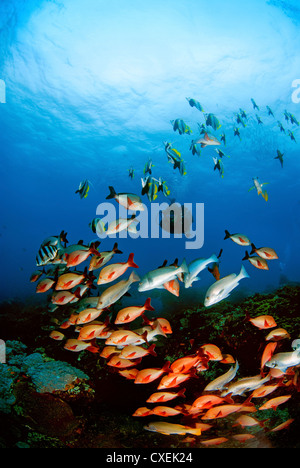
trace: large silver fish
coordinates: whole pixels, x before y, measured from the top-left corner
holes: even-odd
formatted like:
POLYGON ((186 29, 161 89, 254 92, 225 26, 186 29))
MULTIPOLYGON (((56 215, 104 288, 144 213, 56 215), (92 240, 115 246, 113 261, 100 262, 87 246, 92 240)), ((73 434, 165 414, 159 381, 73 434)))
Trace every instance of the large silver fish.
POLYGON ((274 354, 271 358, 265 365, 270 368, 275 368, 280 370, 285 373, 289 367, 291 367, 296 366, 300 364, 300 346, 293 351, 291 352, 285 352, 274 354))
POLYGON ((185 288, 187 288, 191 287, 193 282, 198 280, 200 279, 197 275, 202 271, 211 263, 218 263, 218 259, 216 255, 214 253, 212 256, 207 259, 203 258, 196 259, 189 263, 188 268, 188 273, 184 275, 184 280, 185 288))
POLYGON ((226 385, 227 384, 234 379, 239 368, 239 365, 237 360, 234 367, 233 365, 229 370, 229 371, 215 379, 211 382, 205 387, 204 391, 209 391, 222 390, 226 385))
POLYGON ((102 309, 110 306, 120 299, 123 295, 127 293, 132 283, 140 280, 139 276, 133 271, 127 280, 123 280, 111 286, 104 291, 99 298, 97 306, 98 309, 102 309))
POLYGON ((139 284, 138 289, 139 292, 147 291, 152 289, 159 288, 159 287, 175 278, 175 277, 181 273, 188 274, 188 269, 185 258, 182 263, 179 267, 177 266, 173 266, 161 267, 155 270, 148 272, 142 279, 139 284))
POLYGON ((245 392, 254 390, 261 387, 263 384, 270 380, 271 377, 268 375, 264 378, 263 378, 259 375, 256 376, 243 378, 227 386, 225 390, 221 393, 221 397, 223 397, 229 394, 234 395, 243 395, 245 392))
POLYGON ((226 298, 230 295, 231 291, 239 285, 239 280, 246 278, 250 278, 244 267, 242 265, 239 275, 231 274, 215 282, 208 290, 205 297, 204 305, 207 307, 217 303, 226 298))

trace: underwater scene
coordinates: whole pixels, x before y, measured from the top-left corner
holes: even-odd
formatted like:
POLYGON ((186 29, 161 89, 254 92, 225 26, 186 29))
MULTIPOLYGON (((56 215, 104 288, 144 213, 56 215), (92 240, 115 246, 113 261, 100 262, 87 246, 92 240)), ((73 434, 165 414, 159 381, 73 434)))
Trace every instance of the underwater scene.
POLYGON ((0 106, 1 176, 0 403, 0 448, 102 448, 106 462, 200 462, 200 448, 300 448, 300 247, 300 152, 300 8, 298 0, 207 1, 203 0, 127 0, 0 0, 0 106))

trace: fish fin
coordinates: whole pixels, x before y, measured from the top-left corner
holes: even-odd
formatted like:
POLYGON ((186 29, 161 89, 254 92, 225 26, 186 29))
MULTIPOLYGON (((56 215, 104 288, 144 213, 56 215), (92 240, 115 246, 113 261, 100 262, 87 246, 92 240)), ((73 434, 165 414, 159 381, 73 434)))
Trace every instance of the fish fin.
POLYGON ((118 243, 115 243, 113 247, 113 250, 116 255, 116 253, 118 254, 122 254, 123 252, 119 250, 118 249, 118 243))
POLYGON ((137 264, 133 261, 134 255, 134 253, 130 253, 127 263, 128 263, 129 267, 138 268, 139 268, 137 264))
POLYGON ((158 354, 154 351, 156 344, 152 344, 147 350, 149 354, 153 355, 155 358, 157 355, 158 354))
POLYGON ((245 257, 241 260, 245 261, 243 260, 248 260, 250 256, 249 255, 247 250, 245 253, 245 257))
POLYGON ((186 259, 184 259, 180 267, 182 273, 188 274, 189 272, 189 270, 187 264, 186 259))
POLYGON ((251 242, 251 247, 252 249, 250 253, 250 255, 253 255, 255 253, 256 249, 255 245, 252 243, 251 242))
POLYGON ((109 194, 106 198, 106 199, 110 199, 115 198, 116 194, 116 193, 113 187, 111 186, 109 186, 110 193, 109 194))
POLYGON ((268 202, 268 197, 269 199, 268 194, 265 190, 263 193, 262 191, 262 195, 266 202, 267 200, 268 202))
POLYGON ((147 298, 144 305, 144 309, 149 311, 153 311, 155 310, 151 305, 151 298, 149 298, 151 297, 147 298))
POLYGON ((135 282, 140 281, 140 277, 133 271, 130 275, 129 279, 131 282, 135 282))
POLYGON ((230 234, 228 230, 225 230, 225 235, 224 240, 228 239, 228 237, 229 239, 231 235, 230 234))
POLYGON ((244 265, 242 265, 241 270, 239 275, 239 279, 247 278, 251 278, 250 277, 245 268, 244 265))

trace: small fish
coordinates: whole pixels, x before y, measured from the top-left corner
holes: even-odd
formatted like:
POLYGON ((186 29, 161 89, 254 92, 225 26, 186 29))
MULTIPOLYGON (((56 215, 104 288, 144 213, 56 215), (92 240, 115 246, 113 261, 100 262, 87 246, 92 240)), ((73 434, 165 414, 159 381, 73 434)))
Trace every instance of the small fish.
POLYGON ((285 110, 284 112, 284 116, 286 121, 289 122, 290 118, 290 113, 285 110))
POLYGON ((230 238, 231 240, 239 245, 243 246, 247 246, 251 245, 251 242, 248 237, 243 234, 238 233, 236 234, 231 234, 227 231, 229 230, 225 230, 225 235, 224 240, 230 238))
POLYGON ((263 122, 260 117, 256 114, 256 117, 258 124, 263 124, 263 122))
POLYGON ((86 246, 82 245, 73 246, 72 250, 65 249, 63 256, 63 261, 65 261, 68 268, 70 267, 74 267, 80 264, 86 260, 90 255, 94 255, 98 256, 100 252, 96 249, 100 245, 100 241, 96 243, 91 243, 91 245, 90 246, 86 246))
POLYGON ((152 382, 157 379, 161 377, 164 373, 168 372, 170 365, 170 363, 171 362, 167 361, 162 368, 149 368, 143 369, 139 371, 134 382, 136 384, 146 384, 152 382))
POLYGON ((246 254, 245 256, 242 260, 244 261, 247 260, 254 266, 258 269, 265 270, 269 270, 269 268, 266 260, 262 258, 259 256, 255 256, 251 257, 246 250, 246 254))
POLYGON ((39 281, 36 287, 36 293, 43 293, 48 291, 52 288, 56 281, 50 278, 46 278, 39 281))
MULTIPOLYGON (((102 309, 98 309, 95 307, 90 307, 79 312, 76 322, 76 324, 85 324, 95 320, 100 316, 103 311, 102 309)), ((97 296, 96 298, 97 304, 99 299, 97 296)))
POLYGON ((204 389, 205 392, 207 392, 219 390, 223 390, 223 389, 228 383, 234 379, 236 375, 239 368, 239 364, 237 360, 234 367, 232 365, 228 372, 218 377, 209 383, 204 389))
POLYGON ((226 147, 226 137, 225 133, 222 133, 220 137, 220 141, 223 142, 226 147))
POLYGON ((290 137, 290 139, 296 143, 297 143, 293 132, 289 130, 288 129, 288 134, 290 137))
POLYGON ((119 370, 118 373, 122 376, 129 380, 133 380, 135 379, 137 374, 140 371, 136 368, 133 369, 131 368, 127 369, 119 370))
POLYGON ((193 282, 201 279, 198 276, 200 272, 204 270, 209 264, 214 263, 218 263, 218 259, 214 253, 212 256, 206 259, 204 258, 199 258, 194 260, 188 264, 188 273, 184 274, 184 280, 185 288, 187 288, 191 287, 193 282))
POLYGON ((246 113, 243 109, 240 108, 239 110, 240 114, 243 119, 248 120, 248 117, 246 113))
POLYGON ((92 271, 101 267, 108 263, 114 255, 115 254, 120 254, 124 253, 122 251, 118 249, 118 243, 115 243, 112 250, 110 251, 98 252, 98 254, 92 257, 88 270, 92 271))
POLYGON ((108 360, 107 365, 113 367, 120 369, 129 368, 129 367, 133 367, 138 364, 141 360, 141 358, 140 358, 136 360, 132 361, 129 359, 121 358, 120 355, 114 355, 108 360))
POLYGON ((269 340, 278 341, 286 338, 290 338, 290 334, 284 329, 282 328, 278 328, 276 329, 271 331, 266 337, 266 341, 271 341, 269 340))
POLYGON ((249 440, 255 438, 255 436, 251 434, 247 433, 243 434, 236 434, 232 435, 232 437, 235 441, 236 440, 241 443, 244 443, 249 440))
POLYGON ((134 174, 135 170, 131 167, 128 171, 129 172, 129 176, 132 180, 134 178, 134 174))
POLYGON ((252 97, 251 100, 254 110, 257 109, 259 111, 260 110, 258 105, 256 103, 254 99, 252 97))
POLYGON ((282 423, 277 426, 271 430, 271 432, 275 432, 285 429, 291 425, 294 421, 294 420, 295 419, 291 418, 282 423))
POLYGON ((111 222, 108 226, 106 230, 106 234, 107 236, 112 235, 114 235, 125 230, 127 230, 131 232, 136 232, 136 228, 132 226, 135 221, 136 215, 134 214, 129 218, 120 218, 111 222))
POLYGON ((153 414, 164 417, 175 416, 182 413, 179 409, 166 406, 157 406, 153 408, 152 413, 153 414))
POLYGON ((241 115, 239 114, 237 114, 236 119, 237 123, 242 125, 245 129, 246 125, 241 115))
POLYGON ((195 367, 201 359, 201 353, 196 353, 195 355, 187 356, 180 358, 176 359, 170 366, 170 370, 175 374, 180 374, 189 372, 191 368, 195 367))
POLYGON ((197 144, 192 141, 190 147, 190 151, 192 151, 192 154, 195 155, 195 154, 200 157, 201 155, 201 150, 197 144))
POLYGON ((220 158, 226 157, 225 156, 229 158, 231 156, 226 155, 223 151, 217 148, 215 148, 215 150, 220 158))
POLYGON ((147 298, 144 305, 142 306, 133 306, 127 307, 119 311, 116 318, 114 323, 117 324, 129 323, 131 322, 143 314, 145 310, 149 311, 153 311, 155 310, 151 305, 151 299, 147 298))
POLYGON ((106 328, 108 324, 108 320, 104 322, 97 322, 95 321, 91 323, 80 328, 80 331, 78 336, 78 340, 83 341, 88 341, 93 339, 99 337, 102 331, 106 328))
POLYGON ((277 343, 275 342, 271 342, 267 344, 263 352, 261 359, 261 370, 263 369, 266 363, 270 360, 274 353, 277 346, 277 343))
POLYGON ((132 416, 139 417, 145 417, 153 414, 152 410, 146 407, 139 407, 132 415, 132 416))
POLYGON ((293 114, 289 113, 290 121, 292 124, 296 124, 298 127, 300 124, 299 122, 293 114))
POLYGON ((89 226, 93 232, 101 235, 102 234, 105 232, 105 225, 101 219, 96 217, 89 223, 89 226))
POLYGON ((205 297, 204 304, 206 308, 221 301, 228 297, 232 291, 234 289, 238 286, 240 281, 245 278, 249 278, 249 276, 245 269, 243 265, 242 265, 240 273, 238 275, 234 274, 231 274, 215 282, 208 290, 205 297))
POLYGON ((121 276, 126 272, 128 268, 138 268, 138 266, 134 261, 134 253, 130 253, 127 262, 118 263, 112 264, 106 266, 100 271, 99 276, 97 282, 98 285, 102 284, 106 284, 115 280, 121 276))
POLYGON ((131 211, 144 211, 144 205, 141 200, 140 197, 134 194, 130 193, 116 193, 116 192, 112 186, 109 186, 110 193, 109 194, 106 198, 107 199, 114 199, 122 206, 131 211))
POLYGON ((76 339, 68 339, 64 345, 64 349, 75 352, 80 352, 87 349, 88 350, 94 353, 95 353, 99 352, 99 348, 92 345, 88 342, 81 341, 76 339))
POLYGON ((196 436, 200 436, 201 434, 201 428, 191 428, 191 427, 178 424, 174 424, 166 422, 158 421, 160 422, 152 422, 150 423, 146 426, 144 426, 144 429, 152 432, 157 432, 166 435, 179 435, 192 434, 196 436))
POLYGON ((212 395, 206 394, 208 395, 203 395, 199 397, 195 400, 194 401, 191 407, 189 412, 192 413, 196 410, 202 410, 207 409, 207 410, 214 406, 219 405, 220 405, 226 401, 226 399, 218 396, 216 395, 212 395))
POLYGON ((271 385, 263 386, 259 388, 254 390, 251 395, 250 394, 249 400, 252 400, 252 398, 262 398, 268 395, 276 390, 279 386, 279 384, 275 384, 277 385, 271 385))
POLYGON ((154 167, 154 166, 151 159, 149 157, 149 159, 144 168, 143 173, 145 174, 149 173, 151 176, 152 172, 152 167, 154 167))
POLYGON ((274 249, 267 247, 260 248, 256 248, 254 244, 252 243, 251 242, 252 251, 251 249, 250 255, 254 254, 255 253, 259 255, 262 258, 266 260, 273 260, 278 259, 278 256, 274 249))
POLYGON ((60 341, 64 339, 65 337, 66 336, 62 333, 58 331, 54 330, 49 334, 49 337, 55 340, 60 341))
POLYGON ((285 133, 285 130, 281 122, 279 121, 277 122, 279 129, 280 127, 280 131, 281 133, 285 133))
POLYGON ((221 159, 220 159, 213 157, 214 165, 214 171, 217 170, 219 171, 221 177, 223 178, 224 176, 224 167, 221 159))
POLYGON ((30 282, 35 282, 44 274, 45 274, 44 268, 43 270, 37 270, 32 273, 30 277, 30 282))
POLYGON ((214 114, 210 113, 211 114, 205 115, 206 122, 206 126, 211 126, 215 131, 219 129, 221 126, 220 122, 214 114))
POLYGON ((209 410, 200 418, 205 420, 210 419, 217 419, 225 417, 229 416, 228 415, 241 410, 242 406, 243 405, 233 404, 229 404, 227 405, 216 406, 209 409, 209 410))
POLYGON ((237 136, 241 141, 241 138, 240 131, 238 127, 235 127, 234 130, 234 136, 237 136))
POLYGON ((208 267, 208 271, 212 274, 217 281, 220 280, 220 272, 219 268, 220 258, 223 252, 223 249, 221 249, 219 255, 217 257, 218 261, 214 263, 212 267, 208 267))
POLYGON ((106 339, 105 344, 108 345, 114 345, 119 347, 123 347, 129 345, 139 345, 145 343, 147 339, 147 332, 141 335, 130 330, 115 330, 117 331, 113 331, 111 335, 106 339))
POLYGON ((192 377, 196 377, 196 371, 197 370, 193 369, 189 372, 185 373, 177 373, 169 372, 166 376, 162 377, 162 378, 157 388, 158 390, 177 387, 184 382, 188 380, 192 377))
POLYGON ((171 280, 181 273, 188 273, 188 269, 185 258, 180 266, 181 267, 173 266, 169 266, 156 269, 151 271, 144 275, 139 284, 138 289, 139 292, 143 292, 149 290, 159 287, 171 280))
POLYGON ((219 347, 213 344, 207 344, 200 346, 200 349, 208 359, 210 361, 222 361, 223 357, 222 353, 219 347))
POLYGON ((179 397, 185 397, 185 387, 177 392, 168 392, 166 391, 156 392, 150 395, 150 396, 146 401, 146 402, 151 403, 164 403, 172 400, 179 397))
MULTIPOLYGON (((121 352, 122 351, 115 346, 110 346, 108 345, 103 348, 100 354, 100 356, 106 359, 110 358, 113 354, 120 354, 121 352)), ((126 349, 125 347, 124 349, 126 349)))
POLYGON ((193 107, 197 108, 200 112, 204 112, 204 110, 201 104, 196 100, 192 98, 186 98, 190 106, 193 107))
POLYGON ((276 410, 279 405, 283 404, 288 401, 291 397, 293 395, 289 395, 285 396, 280 396, 269 400, 260 407, 257 409, 262 410, 266 410, 271 409, 276 410))
POLYGON ((54 304, 60 305, 64 305, 70 303, 77 302, 79 299, 76 294, 66 290, 67 291, 57 291, 51 295, 51 302, 54 304))
POLYGON ((206 446, 211 446, 220 445, 228 441, 228 439, 224 437, 216 437, 218 438, 214 438, 205 440, 201 440, 200 443, 206 446))
POLYGON ((167 185, 166 181, 159 177, 158 182, 158 192, 161 191, 162 191, 164 196, 168 197, 170 194, 171 193, 167 185))
POLYGON ((102 309, 108 307, 109 307, 122 297, 123 295, 127 293, 133 283, 140 280, 139 276, 133 271, 127 280, 122 280, 114 285, 111 286, 104 291, 99 298, 97 306, 98 309, 102 309))
POLYGON ((275 118, 274 114, 270 107, 268 106, 266 106, 268 113, 268 115, 274 117, 275 118))
POLYGON ((148 175, 145 179, 141 179, 142 185, 142 195, 147 195, 149 201, 151 202, 155 200, 157 198, 158 194, 158 181, 152 177, 148 175))
POLYGON ((57 246, 53 245, 43 245, 45 246, 41 246, 36 257, 36 265, 38 266, 42 266, 52 262, 56 257, 58 252, 58 250, 57 246))
POLYGON ((253 178, 254 184, 255 185, 248 190, 250 191, 256 188, 258 196, 259 195, 263 195, 261 196, 266 200, 264 201, 268 201, 268 193, 262 189, 264 185, 266 185, 269 183, 260 183, 258 179, 259 178, 253 178))
POLYGON ((201 138, 193 142, 195 144, 200 144, 201 148, 204 148, 208 146, 217 146, 221 144, 219 140, 215 137, 206 133, 205 132, 204 138, 201 138))
POLYGON ((81 182, 80 183, 78 190, 75 191, 75 193, 79 193, 81 199, 84 198, 86 198, 88 195, 90 187, 90 183, 89 180, 86 179, 81 182))
POLYGON ((283 167, 283 158, 284 154, 279 151, 281 150, 277 150, 277 156, 273 159, 278 159, 280 162, 282 169, 283 167))
POLYGON ((269 315, 262 315, 252 318, 248 318, 249 321, 255 326, 260 329, 267 329, 276 327, 277 325, 273 317, 269 315))
POLYGON ((130 359, 130 360, 134 359, 138 359, 144 357, 148 355, 151 355, 155 357, 157 356, 156 352, 154 350, 156 345, 154 344, 153 344, 147 348, 141 347, 143 346, 132 345, 128 345, 123 348, 119 356, 120 358, 125 359, 130 359))
POLYGON ((191 128, 181 119, 177 119, 172 121, 171 122, 174 131, 178 131, 180 135, 185 134, 191 134, 192 132, 191 128))
POLYGON ((83 282, 87 277, 86 273, 80 274, 78 274, 74 272, 69 272, 71 273, 66 273, 60 276, 57 281, 55 286, 55 290, 67 290, 71 289, 76 286, 77 286, 83 282))

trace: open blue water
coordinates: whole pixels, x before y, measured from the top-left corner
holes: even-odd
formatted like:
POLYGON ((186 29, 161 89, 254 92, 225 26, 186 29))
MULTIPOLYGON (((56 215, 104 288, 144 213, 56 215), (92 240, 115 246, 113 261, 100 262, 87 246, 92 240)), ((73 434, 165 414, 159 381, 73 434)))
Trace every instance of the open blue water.
MULTIPOLYGON (((185 239, 120 239, 119 248, 125 253, 117 259, 124 262, 132 251, 141 275, 163 263, 165 259, 169 261, 207 257, 223 249, 220 266, 221 276, 239 272, 243 263, 251 278, 242 282, 231 298, 274 289, 284 282, 300 282, 300 254, 299 247, 300 214, 299 154, 300 132, 298 125, 285 121, 285 109, 300 120, 300 72, 299 35, 300 9, 297 1, 234 0, 209 2, 204 0, 140 1, 104 0, 0 0, 0 68, 1 220, 0 224, 1 276, 0 300, 35 297, 35 285, 29 282, 30 275, 36 269, 35 258, 42 240, 65 229, 70 243, 96 239, 88 224, 96 215, 97 206, 106 200, 109 184, 118 192, 133 192, 141 196, 143 168, 150 157, 154 163, 153 176, 165 178, 171 191, 170 197, 181 203, 205 203, 204 246, 199 250, 186 249, 185 239), (203 148, 200 158, 189 150, 191 141, 199 136, 198 125, 204 123, 204 114, 188 103, 186 97, 197 99, 207 113, 214 113, 222 125, 220 129, 212 132, 218 139, 224 131, 228 143, 220 147, 230 158, 224 157, 224 178, 214 169, 213 159, 216 155, 214 147, 203 148), (246 234, 257 247, 273 247, 280 259, 269 262, 269 271, 259 270, 243 259, 246 249, 224 238, 224 230, 246 234), (184 157, 187 174, 182 176, 168 163, 163 141, 169 141, 184 157), (249 192, 253 176, 265 183, 269 198, 267 202, 253 190, 249 192), (174 132, 170 121, 180 118, 194 131, 191 135, 174 132), (75 192, 83 179, 92 181, 87 199, 81 199, 75 192), (236 123, 236 115, 241 107, 248 115, 247 127, 243 128, 236 123), (278 149, 284 154, 283 169, 276 158, 278 149), (240 127, 241 141, 233 134, 234 126, 240 127), (127 177, 130 166, 136 170, 134 180, 127 177), (261 110, 255 111, 250 98, 254 99, 261 110), (286 133, 279 131, 278 120, 284 126, 286 133), (266 105, 273 110, 275 117, 269 116, 266 105), (293 132, 296 142, 289 137, 288 130, 293 132), (263 124, 257 123, 256 114, 262 119, 263 124)), ((195 301, 203 302, 205 290, 215 280, 207 270, 189 292, 195 301)), ((102 241, 100 250, 110 250, 115 240, 107 239, 102 241)), ((180 301, 189 302, 188 292, 181 287, 180 301)), ((166 198, 160 193, 156 201, 165 202, 166 198)), ((149 200, 145 196, 141 199, 150 208, 149 200)))

